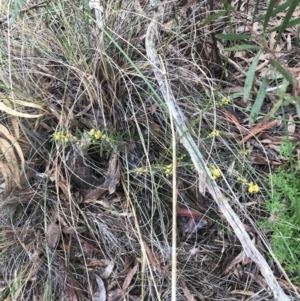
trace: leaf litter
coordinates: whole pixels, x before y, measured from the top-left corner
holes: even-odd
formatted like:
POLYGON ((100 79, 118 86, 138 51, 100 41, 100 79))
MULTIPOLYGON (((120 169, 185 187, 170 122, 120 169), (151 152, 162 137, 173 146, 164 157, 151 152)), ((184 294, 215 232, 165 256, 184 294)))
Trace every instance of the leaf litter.
MULTIPOLYGON (((92 22, 92 15, 87 15, 67 2, 64 11, 48 13, 46 6, 33 7, 30 19, 17 18, 14 29, 8 38, 8 30, 1 33, 5 48, 15 60, 10 62, 8 56, 1 59, 3 64, 13 63, 15 70, 23 68, 22 82, 16 72, 1 71, 0 83, 3 118, 0 123, 2 156, 0 166, 5 188, 0 210, 4 233, 0 239, 4 256, 0 266, 2 284, 1 297, 19 300, 36 300, 41 296, 48 301, 53 296, 57 300, 170 300, 171 292, 170 287, 172 214, 171 210, 172 184, 164 168, 173 161, 170 150, 171 138, 166 110, 154 94, 159 88, 149 63, 145 58, 144 34, 149 24, 149 12, 154 18, 155 9, 148 11, 148 2, 122 3, 122 13, 116 14, 113 4, 103 7, 93 0, 93 8, 101 10, 102 16, 119 25, 110 34, 122 49, 130 49, 127 53, 141 74, 125 60, 121 51, 92 22), (85 32, 88 25, 93 41, 87 42, 84 35, 72 36, 73 20, 83 20, 78 30, 85 32), (66 39, 69 35, 83 47, 70 49, 66 39), (14 95, 2 97, 2 92, 11 91, 6 78, 13 80, 14 95), (89 134, 92 129, 103 132, 101 140, 93 139, 89 134), (35 33, 29 30, 35 21, 44 31, 35 33), (59 132, 67 141, 55 140, 53 135, 59 132), (15 43, 15 48, 8 49, 9 38, 15 43), (131 17, 131 9, 138 11, 138 16, 131 17), (110 45, 105 47, 100 51, 97 45, 110 45), (20 41, 17 35, 22 35, 25 39, 20 41), (18 289, 13 292, 12 288, 18 285, 18 289), (69 18, 66 24, 64 14, 69 18)), ((232 205, 242 218, 247 231, 257 238, 266 234, 252 229, 256 219, 267 217, 258 198, 241 192, 245 188, 234 178, 234 172, 225 173, 235 156, 235 167, 250 162, 266 175, 266 165, 284 164, 284 158, 270 159, 279 153, 274 145, 284 138, 284 130, 278 121, 256 116, 250 124, 252 99, 266 73, 268 57, 263 53, 260 57, 246 48, 237 51, 229 64, 227 77, 221 85, 224 92, 237 90, 248 81, 245 106, 241 105, 242 95, 233 99, 231 108, 208 109, 208 98, 215 93, 218 68, 212 44, 206 40, 211 27, 200 18, 203 13, 208 19, 210 7, 203 7, 194 1, 183 1, 179 11, 170 3, 166 4, 160 46, 172 90, 185 114, 190 129, 200 148, 206 150, 204 158, 216 160, 235 194, 237 202, 232 205), (214 129, 214 113, 222 130, 221 137, 205 139, 214 129), (238 145, 249 149, 249 154, 240 158, 231 150, 238 145), (175 19, 180 22, 180 31, 185 34, 184 40, 173 30, 174 12, 179 14, 175 19), (190 33, 195 21, 189 17, 192 12, 203 26, 190 33), (252 65, 253 78, 244 76, 252 65)), ((259 271, 248 257, 217 206, 205 190, 199 193, 199 180, 183 148, 178 144, 178 205, 177 254, 178 300, 240 300, 273 300, 259 271)), ((273 33, 268 44, 271 49, 276 44, 279 59, 284 56, 285 47, 294 47, 288 35, 296 36, 292 29, 283 33, 279 42, 273 33)), ((288 132, 291 139, 298 140, 297 116, 293 110, 288 116, 288 132)), ((274 273, 287 293, 294 297, 294 288, 274 267, 274 273)), ((270 106, 265 93, 258 104, 260 113, 268 114, 270 106)), ((247 5, 240 10, 245 15, 252 13, 247 5)), ((295 67, 297 55, 289 61, 289 67, 295 67)), ((242 34, 248 34, 237 18, 242 34)), ((223 190, 227 193, 228 187, 219 179, 223 190)), ((254 30, 258 33, 261 25, 255 24, 254 30)), ((226 24, 219 13, 220 24, 226 24)), ((271 16, 269 24, 277 25, 271 16)), ((291 75, 296 78, 297 72, 292 69, 291 75)), ((268 77, 268 86, 275 83, 268 77)), ((220 45, 221 55, 227 55, 220 45)), ((278 109, 277 116, 285 115, 278 109)))

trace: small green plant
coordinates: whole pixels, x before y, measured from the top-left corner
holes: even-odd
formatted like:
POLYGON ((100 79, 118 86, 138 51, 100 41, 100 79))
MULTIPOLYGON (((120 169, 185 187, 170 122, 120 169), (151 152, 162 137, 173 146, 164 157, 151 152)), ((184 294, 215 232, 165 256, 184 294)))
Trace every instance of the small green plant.
POLYGON ((289 161, 289 166, 286 168, 279 168, 270 178, 270 183, 272 191, 271 197, 266 203, 266 207, 270 214, 268 221, 262 223, 271 229, 272 233, 272 250, 275 256, 289 273, 292 280, 296 285, 300 285, 300 209, 300 183, 298 179, 300 175, 299 165, 293 163, 292 156, 293 146, 289 140, 285 140, 282 144, 280 154, 289 161))

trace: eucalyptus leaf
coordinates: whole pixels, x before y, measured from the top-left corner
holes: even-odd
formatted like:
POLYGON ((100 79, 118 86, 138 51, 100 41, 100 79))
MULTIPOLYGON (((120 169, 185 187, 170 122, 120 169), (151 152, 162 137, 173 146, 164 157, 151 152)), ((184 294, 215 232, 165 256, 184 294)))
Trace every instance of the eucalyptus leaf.
POLYGON ((294 85, 295 83, 295 81, 293 75, 282 66, 279 62, 275 60, 271 60, 270 62, 272 66, 280 72, 284 77, 287 81, 294 85))
POLYGON ((205 25, 210 24, 213 20, 217 19, 222 16, 226 15, 226 11, 224 10, 225 11, 221 11, 217 13, 215 13, 211 15, 204 20, 203 25, 205 25))
POLYGON ((245 79, 244 94, 243 99, 245 103, 247 101, 251 92, 252 86, 254 80, 256 68, 258 64, 259 59, 261 54, 261 50, 260 50, 255 57, 247 73, 246 80, 245 79))
POLYGON ((233 34, 217 34, 216 37, 218 39, 233 41, 239 40, 248 39, 252 38, 252 36, 248 34, 237 34, 231 33, 233 34))
POLYGON ((232 47, 226 48, 224 50, 229 52, 232 51, 239 51, 246 50, 255 49, 259 50, 262 48, 259 46, 248 44, 244 44, 242 45, 237 45, 232 47))
POLYGON ((253 105, 250 116, 250 125, 251 125, 255 122, 260 111, 264 100, 265 98, 268 82, 268 78, 266 75, 263 79, 262 83, 258 92, 257 97, 253 105))

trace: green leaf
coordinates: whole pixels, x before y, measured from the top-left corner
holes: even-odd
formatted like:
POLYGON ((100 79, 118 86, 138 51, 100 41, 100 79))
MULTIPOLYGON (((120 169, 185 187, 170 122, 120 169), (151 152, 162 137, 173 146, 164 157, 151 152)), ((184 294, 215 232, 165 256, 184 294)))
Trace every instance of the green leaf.
POLYGON ((248 44, 244 44, 242 45, 238 45, 231 47, 223 49, 226 51, 240 51, 245 50, 256 49, 260 50, 262 48, 259 46, 248 44))
POLYGON ((295 96, 295 102, 296 110, 298 117, 299 119, 300 117, 300 97, 299 96, 295 96))
POLYGON ((259 8, 260 0, 257 0, 254 8, 252 22, 251 23, 252 27, 255 22, 256 22, 254 16, 256 16, 259 8))
POLYGON ((261 50, 260 50, 255 57, 247 73, 246 80, 245 79, 244 94, 243 99, 245 103, 247 101, 251 92, 253 82, 257 65, 261 54, 261 50))
MULTIPOLYGON (((279 6, 279 7, 272 11, 271 16, 273 16, 283 11, 290 5, 289 1, 288 1, 283 4, 279 6)), ((265 14, 261 16, 256 19, 255 18, 255 22, 257 22, 265 19, 266 14, 265 14)))
MULTIPOLYGON (((299 24, 300 22, 300 17, 295 19, 294 19, 288 22, 288 25, 287 23, 286 28, 289 28, 299 24)), ((281 26, 278 26, 268 31, 269 32, 278 31, 281 27, 283 25, 279 25, 281 26)))
POLYGON ((266 75, 263 79, 262 83, 258 92, 258 94, 251 111, 250 118, 250 124, 252 125, 256 120, 262 106, 263 102, 265 98, 268 82, 268 78, 266 75))
POLYGON ((292 0, 294 1, 290 1, 290 5, 288 10, 283 21, 282 26, 281 24, 276 40, 276 42, 275 49, 277 44, 281 38, 283 31, 287 28, 287 24, 288 24, 296 8, 299 4, 300 0, 292 0))
POLYGON ((13 8, 13 12, 10 17, 9 20, 9 26, 12 26, 14 23, 16 19, 16 18, 20 12, 22 8, 22 6, 25 1, 26 0, 19 0, 21 1, 17 1, 13 2, 14 7, 13 8))
POLYGON ((271 65, 281 73, 287 81, 294 85, 295 83, 294 77, 293 77, 291 73, 286 70, 279 62, 274 60, 270 60, 271 65))
POLYGON ((273 9, 277 1, 278 0, 270 0, 269 7, 268 5, 267 11, 264 17, 263 31, 264 29, 264 32, 267 27, 270 19, 272 15, 273 9))
POLYGON ((248 39, 252 38, 252 36, 248 34, 237 34, 231 33, 233 34, 217 34, 216 37, 218 39, 233 41, 238 40, 248 39))
POLYGON ((205 25, 210 24, 213 20, 217 19, 222 16, 226 15, 226 11, 221 11, 217 13, 215 13, 213 14, 208 17, 204 20, 203 25, 205 25))

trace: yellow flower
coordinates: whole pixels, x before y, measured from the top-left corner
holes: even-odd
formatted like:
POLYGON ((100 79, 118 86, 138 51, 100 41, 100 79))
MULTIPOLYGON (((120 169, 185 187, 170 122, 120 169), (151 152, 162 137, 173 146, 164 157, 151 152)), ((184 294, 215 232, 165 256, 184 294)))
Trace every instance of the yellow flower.
POLYGON ((70 141, 69 140, 69 139, 66 135, 62 135, 61 141, 66 142, 70 141))
POLYGON ((249 183, 248 192, 251 193, 258 193, 260 190, 259 186, 256 184, 252 182, 249 183))
POLYGON ((239 153, 240 156, 247 156, 249 153, 249 151, 245 149, 244 150, 240 150, 239 153))
POLYGON ((138 168, 136 169, 136 173, 137 175, 141 175, 147 173, 147 169, 143 167, 138 168))
POLYGON ((225 105, 229 103, 230 103, 231 99, 230 100, 230 96, 226 96, 228 97, 224 97, 221 99, 221 103, 225 105))
POLYGON ((246 185, 247 184, 247 180, 243 177, 239 176, 238 178, 237 176, 237 180, 243 185, 246 185))
POLYGON ((219 130, 215 130, 211 132, 207 137, 207 138, 218 137, 220 136, 220 134, 219 130))
POLYGON ((56 141, 67 142, 72 140, 73 138, 72 134, 69 133, 65 135, 65 134, 62 133, 64 132, 57 132, 53 134, 53 136, 56 141))
POLYGON ((94 137, 97 141, 98 140, 100 139, 101 135, 102 134, 100 130, 97 130, 96 132, 95 130, 94 137))
POLYGON ((221 171, 215 166, 213 165, 212 164, 210 168, 212 176, 214 180, 218 179, 221 175, 221 171))
POLYGON ((173 171, 173 165, 171 162, 170 164, 163 167, 163 172, 164 172, 166 176, 168 176, 172 175, 173 171))
POLYGON ((53 134, 54 139, 57 141, 59 141, 61 138, 61 132, 57 132, 53 134))

